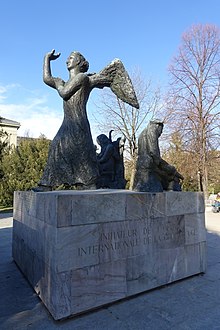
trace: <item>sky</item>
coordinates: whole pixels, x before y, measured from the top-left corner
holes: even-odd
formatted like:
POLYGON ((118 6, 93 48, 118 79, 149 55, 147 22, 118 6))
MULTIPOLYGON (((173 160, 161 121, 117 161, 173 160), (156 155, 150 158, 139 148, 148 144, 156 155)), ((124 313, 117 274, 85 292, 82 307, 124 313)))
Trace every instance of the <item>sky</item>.
MULTIPOLYGON (((20 122, 21 126, 18 131, 19 136, 28 135, 32 137, 38 137, 41 133, 52 140, 62 122, 63 114, 62 100, 55 90, 44 84, 42 78, 42 66, 44 55, 53 49, 62 54, 59 58, 51 63, 53 76, 68 80, 68 72, 66 68, 66 60, 71 51, 76 50, 81 52, 90 63, 90 72, 97 72, 101 70, 115 58, 121 59, 128 73, 138 68, 143 76, 154 81, 164 88, 168 80, 168 65, 180 46, 182 34, 195 24, 213 24, 220 27, 220 0, 150 0, 138 0, 134 1, 122 0, 86 0, 82 1, 70 0, 55 1, 47 0, 32 1, 28 0, 1 1, 0 8, 1 51, 0 70, 0 116, 9 119, 20 122)), ((87 106, 88 116, 90 121, 92 132, 98 134, 107 132, 93 132, 94 120, 92 114, 96 112, 97 93, 93 91, 87 106)))

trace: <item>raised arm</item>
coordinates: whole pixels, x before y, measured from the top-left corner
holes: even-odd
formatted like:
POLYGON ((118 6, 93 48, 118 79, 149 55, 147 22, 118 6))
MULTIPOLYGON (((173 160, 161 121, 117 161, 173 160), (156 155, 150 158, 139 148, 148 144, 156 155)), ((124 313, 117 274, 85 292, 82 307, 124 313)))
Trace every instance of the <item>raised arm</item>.
POLYGON ((52 78, 50 63, 51 60, 56 60, 60 55, 60 53, 56 54, 54 48, 52 51, 46 54, 44 58, 43 73, 43 79, 44 83, 48 85, 53 88, 56 88, 55 79, 58 79, 53 77, 52 78))

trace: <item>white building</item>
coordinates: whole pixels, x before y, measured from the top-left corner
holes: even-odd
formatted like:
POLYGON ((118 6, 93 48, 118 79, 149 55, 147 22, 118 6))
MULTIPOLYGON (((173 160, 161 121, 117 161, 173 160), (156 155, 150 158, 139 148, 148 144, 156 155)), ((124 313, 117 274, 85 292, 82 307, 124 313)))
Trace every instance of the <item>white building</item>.
POLYGON ((15 121, 11 120, 1 117, 0 118, 0 130, 2 130, 8 134, 8 136, 7 138, 10 146, 12 146, 16 147, 17 145, 17 130, 19 129, 20 125, 20 123, 15 121))

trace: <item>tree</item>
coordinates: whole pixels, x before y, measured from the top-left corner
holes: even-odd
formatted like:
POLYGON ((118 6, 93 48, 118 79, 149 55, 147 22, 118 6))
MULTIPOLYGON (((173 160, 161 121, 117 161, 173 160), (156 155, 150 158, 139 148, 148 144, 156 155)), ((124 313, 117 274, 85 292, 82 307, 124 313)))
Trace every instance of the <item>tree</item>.
POLYGON ((192 157, 191 153, 184 149, 183 140, 181 135, 180 132, 175 132, 171 134, 169 141, 169 145, 163 150, 162 151, 162 155, 163 159, 167 161, 168 163, 174 165, 177 170, 184 178, 184 179, 182 183, 182 190, 185 191, 197 191, 197 173, 194 164, 194 160, 192 157))
POLYGON ((160 105, 161 97, 159 88, 153 89, 151 80, 145 81, 137 69, 136 72, 131 75, 134 87, 140 108, 137 109, 128 105, 115 96, 111 91, 106 91, 102 92, 99 102, 99 106, 96 106, 99 117, 95 118, 99 130, 101 129, 100 133, 112 131, 113 129, 115 134, 119 134, 126 139, 125 160, 125 164, 128 164, 128 168, 130 185, 130 190, 132 187, 137 155, 138 136, 141 131, 147 124, 147 120, 153 117, 157 111, 160 105))
POLYGON ((35 186, 36 186, 42 175, 43 171, 47 158, 48 150, 50 141, 43 136, 38 139, 24 138, 16 149, 14 149, 9 153, 4 154, 2 161, 2 169, 3 173, 2 178, 0 182, 0 204, 4 206, 12 206, 13 200, 13 195, 14 191, 19 190, 26 190, 30 189, 35 186))
MULTIPOLYGON (((192 157, 193 153, 184 149, 180 139, 176 139, 176 132, 171 138, 170 144, 167 148, 162 151, 163 158, 169 163, 175 166, 178 171, 183 175, 184 179, 182 187, 184 191, 198 191, 198 174, 195 165, 195 159, 192 157)), ((208 193, 217 194, 220 190, 220 151, 212 150, 208 152, 209 165, 208 163, 208 179, 209 177, 208 193)))
POLYGON ((208 195, 208 168, 210 160, 210 151, 219 147, 220 103, 220 29, 213 25, 194 25, 182 36, 182 42, 177 55, 173 59, 169 68, 169 72, 171 76, 170 87, 168 97, 166 119, 172 132, 177 131, 182 133, 184 145, 184 149, 191 153, 195 164, 198 177, 198 189, 208 195))
POLYGON ((220 192, 220 151, 218 150, 211 150, 209 154, 209 159, 210 159, 208 171, 209 185, 209 193, 216 194, 219 192, 220 192))
POLYGON ((2 129, 0 131, 0 180, 3 176, 2 163, 2 159, 5 152, 9 151, 8 136, 7 132, 2 129))
POLYGON ((2 129, 0 131, 0 161, 2 158, 4 153, 8 146, 8 133, 2 129))

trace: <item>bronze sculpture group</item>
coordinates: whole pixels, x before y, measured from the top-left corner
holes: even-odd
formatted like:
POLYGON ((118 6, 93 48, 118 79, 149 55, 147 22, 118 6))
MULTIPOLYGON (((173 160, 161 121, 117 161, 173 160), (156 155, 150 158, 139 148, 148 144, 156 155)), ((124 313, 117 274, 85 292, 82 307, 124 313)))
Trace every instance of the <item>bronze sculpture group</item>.
MULTIPOLYGON (((131 80, 121 61, 117 59, 113 61, 98 73, 92 74, 87 73, 89 66, 88 62, 81 53, 75 51, 71 53, 66 62, 69 73, 69 78, 66 82, 60 78, 52 77, 50 62, 59 58, 60 53, 56 54, 54 49, 44 56, 43 77, 44 82, 49 86, 55 89, 63 100, 63 105, 64 115, 62 124, 52 142, 49 150, 47 163, 45 167, 43 175, 39 183, 38 187, 32 189, 35 191, 46 191, 55 189, 61 186, 65 189, 94 189, 101 188, 124 189, 126 184, 124 176, 123 153, 125 140, 120 138, 116 141, 112 141, 110 132, 109 138, 103 134, 97 136, 97 142, 101 148, 101 152, 97 155, 93 142, 89 123, 87 115, 86 106, 91 91, 95 88, 109 87, 118 98, 134 107, 139 108, 139 106, 131 80)), ((139 151, 135 181, 134 190, 141 191, 147 191, 180 190, 180 186, 179 182, 182 177, 175 169, 160 158, 158 139, 162 131, 157 129, 154 134, 148 134, 154 130, 152 127, 143 131, 139 139, 139 151)))
POLYGON ((136 97, 131 81, 121 61, 116 59, 97 74, 87 74, 89 64, 86 60, 83 55, 78 52, 72 52, 66 62, 69 73, 69 80, 66 82, 59 78, 52 77, 50 62, 58 58, 60 54, 55 54, 55 50, 53 50, 46 54, 44 60, 43 75, 43 79, 45 83, 56 90, 63 100, 64 118, 61 126, 51 144, 49 151, 47 163, 42 177, 37 188, 34 190, 39 191, 50 190, 61 185, 67 188, 72 187, 83 189, 95 189, 97 181, 99 177, 99 167, 93 142, 89 123, 86 110, 86 105, 91 91, 95 88, 101 88, 108 87, 122 100, 137 108, 138 104, 136 97))

